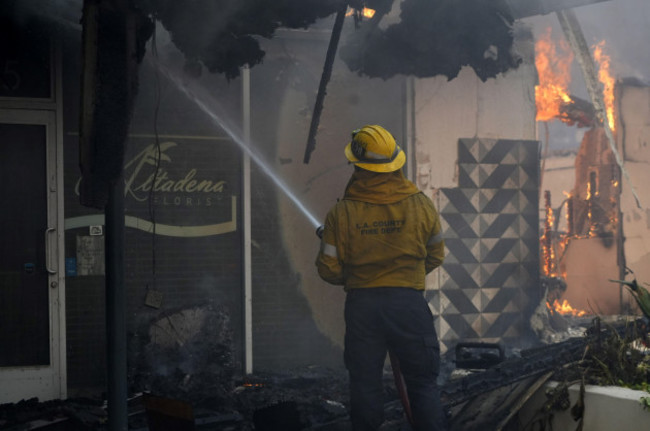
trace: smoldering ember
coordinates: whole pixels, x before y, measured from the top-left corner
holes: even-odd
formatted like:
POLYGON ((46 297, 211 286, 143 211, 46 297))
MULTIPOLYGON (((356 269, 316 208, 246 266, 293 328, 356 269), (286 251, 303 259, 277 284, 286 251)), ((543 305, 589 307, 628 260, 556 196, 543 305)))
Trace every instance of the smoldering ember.
MULTIPOLYGON (((0 430, 120 430, 351 431, 350 377, 344 363, 346 290, 321 280, 315 262, 319 253, 340 263, 347 278, 351 267, 332 242, 332 224, 324 227, 327 214, 343 197, 357 162, 360 172, 399 161, 404 178, 433 203, 440 221, 440 234, 429 233, 429 246, 444 243, 444 262, 425 277, 423 294, 433 317, 441 359, 437 382, 448 430, 646 430, 650 415, 650 196, 645 185, 649 183, 650 53, 650 4, 644 0, 293 0, 266 2, 247 0, 3 0, 0 7, 0 189, 4 197, 0 231, 0 430), (387 154, 364 168, 358 147, 345 148, 365 125, 379 125, 395 138, 387 154)), ((383 366, 384 431, 417 430, 405 377, 390 351, 383 366)), ((400 236, 411 229, 408 216, 385 213, 371 220, 350 219, 348 229, 365 240, 400 236)))

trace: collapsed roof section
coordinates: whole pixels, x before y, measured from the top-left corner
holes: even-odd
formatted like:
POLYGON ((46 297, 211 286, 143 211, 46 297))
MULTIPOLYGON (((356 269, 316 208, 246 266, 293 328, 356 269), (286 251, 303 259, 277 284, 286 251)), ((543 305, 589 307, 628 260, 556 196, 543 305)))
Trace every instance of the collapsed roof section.
POLYGON ((306 28, 317 20, 331 15, 344 4, 346 0, 277 0, 270 2, 255 0, 178 0, 174 1, 158 0, 136 0, 136 5, 162 23, 171 36, 174 43, 185 56, 190 64, 200 62, 212 73, 222 73, 229 79, 238 77, 240 68, 245 65, 253 66, 261 62, 265 54, 255 37, 271 38, 278 27, 299 28, 306 28))
POLYGON ((145 13, 160 21, 170 33, 174 43, 184 54, 190 65, 203 64, 211 73, 222 73, 229 79, 237 77, 242 66, 253 66, 262 62, 265 54, 256 38, 272 38, 278 28, 307 28, 320 19, 331 16, 346 5, 356 9, 366 7, 378 11, 373 18, 361 24, 360 29, 341 50, 342 57, 350 69, 366 76, 388 78, 397 74, 403 74, 421 77, 444 75, 451 79, 456 76, 462 66, 471 66, 483 80, 518 66, 520 59, 510 51, 513 43, 512 26, 514 20, 528 16, 550 13, 563 8, 580 6, 607 0, 399 0, 279 0, 272 2, 253 0, 136 0, 134 4, 145 13), (381 31, 377 24, 398 2, 401 6, 401 21, 381 31))
POLYGON ((381 30, 378 26, 387 0, 369 0, 365 3, 371 9, 378 8, 377 14, 369 21, 360 26, 360 30, 341 48, 341 56, 350 69, 362 75, 387 79, 398 74, 415 76, 420 78, 444 75, 450 80, 456 77, 463 66, 470 66, 482 81, 517 67, 522 60, 512 49, 514 39, 513 24, 516 19, 598 2, 603 0, 443 0, 405 0, 401 2, 400 22, 381 30))
MULTIPOLYGON (((481 0, 404 0, 401 5, 400 22, 381 29, 376 25, 383 16, 378 13, 341 47, 341 57, 350 69, 364 75, 386 79, 399 74, 420 77, 445 76, 450 80, 456 77, 463 66, 471 66, 483 81, 517 66, 521 60, 511 50, 514 39, 512 29, 514 18, 506 2, 502 0, 488 2, 481 0)), ((372 2, 368 1, 368 7, 372 8, 372 2)))

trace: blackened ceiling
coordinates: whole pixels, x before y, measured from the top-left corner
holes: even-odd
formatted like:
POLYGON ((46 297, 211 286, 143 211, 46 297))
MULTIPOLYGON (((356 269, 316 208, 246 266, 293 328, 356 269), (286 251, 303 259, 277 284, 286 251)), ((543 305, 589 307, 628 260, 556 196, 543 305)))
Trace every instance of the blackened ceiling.
MULTIPOLYGON (((378 11, 374 19, 363 19, 355 32, 341 43, 340 56, 349 68, 363 76, 389 78, 398 74, 425 77, 442 75, 452 80, 463 66, 469 66, 484 80, 517 66, 520 61, 512 51, 512 27, 514 20, 526 16, 549 13, 562 8, 598 3, 607 0, 272 0, 125 0, 133 3, 142 13, 160 21, 191 65, 204 65, 211 73, 221 73, 230 78, 237 77, 243 65, 254 66, 262 61, 265 54, 259 43, 259 38, 272 38, 278 28, 307 28, 321 19, 333 15, 345 5, 357 9, 367 7, 378 11), (381 20, 390 10, 399 8, 399 22, 386 26, 381 20)), ((79 24, 82 0, 2 0, 0 9, 23 21, 31 15, 37 15, 51 22, 79 24)), ((115 0, 91 0, 106 3, 120 3, 115 0)))
MULTIPOLYGON (((466 65, 472 67, 483 80, 518 65, 519 60, 511 54, 513 17, 506 2, 501 0, 402 0, 400 22, 383 30, 371 20, 362 22, 354 36, 346 41, 341 48, 341 56, 350 69, 362 75, 385 78, 400 74, 422 77, 444 75, 451 79, 456 76, 461 67, 466 65)), ((229 78, 236 77, 242 65, 254 66, 262 61, 264 54, 256 37, 271 38, 278 27, 306 28, 318 20, 334 14, 345 3, 356 8, 367 7, 378 11, 376 22, 399 3, 392 0, 343 1, 339 0, 181 0, 136 0, 137 6, 160 21, 170 33, 174 43, 185 55, 189 62, 200 62, 211 72, 224 74, 229 78)))
POLYGON ((182 51, 189 62, 200 61, 210 72, 223 74, 230 79, 238 76, 240 67, 245 65, 254 66, 262 61, 264 54, 256 37, 271 38, 278 27, 299 28, 308 27, 318 19, 326 17, 334 13, 345 2, 341 0, 152 0, 135 0, 138 7, 158 20, 170 34, 175 45, 182 51))
POLYGON ((462 66, 470 66, 483 81, 519 65, 520 59, 512 52, 513 36, 512 28, 514 20, 507 2, 500 0, 403 0, 401 4, 400 21, 382 30, 370 22, 360 26, 360 31, 341 48, 341 56, 351 70, 372 77, 389 78, 398 74, 425 77, 443 75, 450 79, 456 77, 462 66))

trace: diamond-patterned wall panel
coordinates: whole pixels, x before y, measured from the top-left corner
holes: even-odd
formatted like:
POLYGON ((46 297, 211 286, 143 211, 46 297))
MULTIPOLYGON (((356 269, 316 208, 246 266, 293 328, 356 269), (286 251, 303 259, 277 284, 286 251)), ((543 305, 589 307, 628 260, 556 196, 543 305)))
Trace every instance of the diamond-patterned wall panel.
POLYGON ((503 140, 474 138, 458 140, 458 187, 441 189, 436 202, 440 214, 447 251, 445 262, 433 283, 437 289, 426 293, 431 305, 440 314, 437 324, 442 350, 453 349, 459 340, 500 341, 507 344, 519 342, 526 327, 525 312, 538 284, 539 278, 539 235, 538 231, 539 167, 539 145, 537 141, 503 140))

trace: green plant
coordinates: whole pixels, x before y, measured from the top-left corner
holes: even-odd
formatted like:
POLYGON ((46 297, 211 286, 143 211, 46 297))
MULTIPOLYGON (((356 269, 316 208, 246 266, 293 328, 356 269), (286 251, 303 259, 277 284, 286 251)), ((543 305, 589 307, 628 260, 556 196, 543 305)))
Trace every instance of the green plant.
MULTIPOLYGON (((547 400, 532 421, 524 429, 537 429, 541 430, 552 429, 552 420, 555 412, 571 409, 571 415, 577 422, 576 431, 581 431, 583 426, 584 396, 584 388, 586 384, 605 386, 618 386, 650 392, 650 355, 644 352, 644 344, 647 340, 648 328, 645 320, 641 319, 630 322, 621 330, 611 327, 606 331, 601 331, 601 319, 596 317, 586 335, 586 345, 582 359, 556 370, 553 379, 560 382, 554 389, 546 391, 547 400), (575 404, 571 406, 568 396, 568 387, 580 382, 580 394, 575 404)), ((650 396, 639 398, 645 410, 650 411, 650 396)))
POLYGON ((650 410, 650 397, 641 397, 640 400, 641 405, 643 406, 644 410, 650 410))

